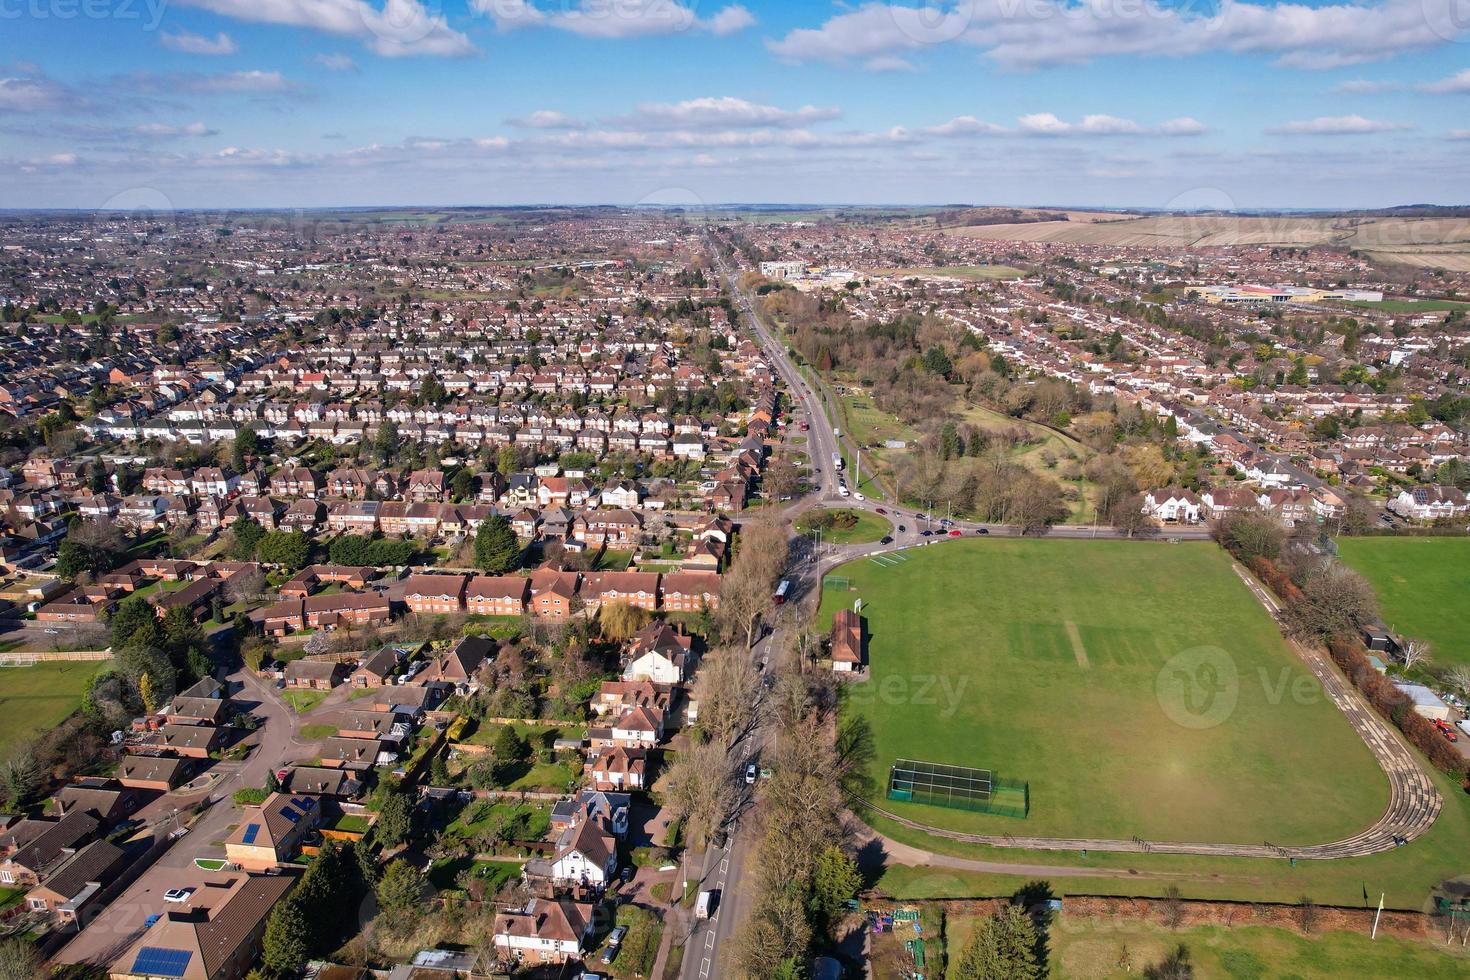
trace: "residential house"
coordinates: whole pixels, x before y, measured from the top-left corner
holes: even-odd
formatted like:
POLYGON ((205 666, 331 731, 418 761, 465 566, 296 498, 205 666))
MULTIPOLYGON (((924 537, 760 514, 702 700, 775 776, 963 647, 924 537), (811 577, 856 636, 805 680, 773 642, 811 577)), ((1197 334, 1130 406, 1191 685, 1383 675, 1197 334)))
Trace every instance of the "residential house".
POLYGON ((290 862, 299 854, 302 839, 307 832, 316 828, 321 818, 321 805, 317 798, 307 795, 295 796, 279 792, 270 794, 260 805, 244 807, 234 831, 226 838, 225 849, 229 862, 249 871, 268 871, 290 862))
POLYGON ((253 967, 260 954, 261 942, 269 912, 297 881, 293 875, 261 875, 234 873, 227 876, 205 875, 193 889, 185 906, 160 910, 145 931, 107 971, 114 980, 241 980, 253 967))

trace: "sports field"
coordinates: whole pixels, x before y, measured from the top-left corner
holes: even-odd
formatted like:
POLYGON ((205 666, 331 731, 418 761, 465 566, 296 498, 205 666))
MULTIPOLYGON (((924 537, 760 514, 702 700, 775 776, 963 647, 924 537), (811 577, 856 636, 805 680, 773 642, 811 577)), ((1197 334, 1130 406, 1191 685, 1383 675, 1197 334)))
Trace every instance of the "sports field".
POLYGON ((79 707, 92 679, 104 663, 89 662, 53 662, 24 667, 0 667, 0 760, 8 758, 14 750, 42 732, 54 727, 79 707))
MULTIPOLYGON (((1156 922, 1113 919, 1097 920, 1065 917, 1050 929, 1049 962, 1056 976, 1077 980, 1141 976, 1147 968, 1161 963, 1181 943, 1188 947, 1196 979, 1290 977, 1305 980, 1333 980, 1344 977, 1387 977, 1444 978, 1463 977, 1470 968, 1470 957, 1458 946, 1446 948, 1441 941, 1380 935, 1375 941, 1360 932, 1326 931, 1305 935, 1297 929, 1249 924, 1249 920, 1233 928, 1222 925, 1184 927, 1173 931, 1156 922)), ((946 937, 953 965, 972 934, 976 920, 951 918, 947 923, 946 937)))
POLYGON ((1465 614, 1470 607, 1470 538, 1365 537, 1337 539, 1341 559, 1368 579, 1378 598, 1383 621, 1395 632, 1431 643, 1434 662, 1441 664, 1470 663, 1470 618, 1465 614))
POLYGON ((884 808, 931 825, 979 833, 1293 844, 1321 843, 1352 835, 1374 821, 1388 802, 1388 782, 1365 746, 1292 653, 1218 548, 1208 543, 967 539, 906 551, 908 561, 882 565, 863 558, 836 571, 851 580, 852 592, 825 591, 820 621, 827 626, 834 611, 861 596, 869 637, 870 679, 849 687, 843 711, 868 717, 874 732, 873 777, 882 798, 889 766, 897 757, 985 768, 1030 784, 1031 816, 1020 819, 883 800, 884 808))

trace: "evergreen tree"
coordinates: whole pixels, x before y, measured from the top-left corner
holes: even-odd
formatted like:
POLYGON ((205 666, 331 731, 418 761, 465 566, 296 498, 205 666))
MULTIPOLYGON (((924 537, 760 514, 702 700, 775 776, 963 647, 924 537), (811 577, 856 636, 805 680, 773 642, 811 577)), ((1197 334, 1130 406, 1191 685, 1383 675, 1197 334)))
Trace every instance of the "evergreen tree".
POLYGON ((502 515, 493 515, 481 523, 476 534, 474 549, 476 567, 490 574, 502 574, 518 567, 521 559, 521 547, 507 518, 502 515))

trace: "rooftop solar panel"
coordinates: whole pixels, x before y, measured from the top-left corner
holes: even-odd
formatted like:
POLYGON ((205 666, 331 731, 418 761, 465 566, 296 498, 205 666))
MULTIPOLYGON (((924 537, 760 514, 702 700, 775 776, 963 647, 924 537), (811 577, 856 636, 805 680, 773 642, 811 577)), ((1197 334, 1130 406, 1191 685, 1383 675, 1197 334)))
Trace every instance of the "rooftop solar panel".
POLYGON ((298 822, 301 816, 298 812, 288 806, 282 806, 281 811, 281 815, 294 824, 298 822))
POLYGON ((246 826, 242 839, 244 844, 253 844, 262 826, 257 823, 251 823, 246 826))
POLYGON ((140 948, 130 972, 136 975, 178 978, 184 977, 192 955, 192 951, 158 947, 145 947, 140 948))

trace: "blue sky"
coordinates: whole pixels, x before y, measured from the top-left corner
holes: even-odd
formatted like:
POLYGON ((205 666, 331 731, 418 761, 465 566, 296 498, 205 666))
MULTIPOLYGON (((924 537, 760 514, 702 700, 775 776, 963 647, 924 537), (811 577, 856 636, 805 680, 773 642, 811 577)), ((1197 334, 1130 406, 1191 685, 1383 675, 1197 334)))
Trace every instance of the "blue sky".
POLYGON ((231 207, 582 202, 994 203, 1152 207, 1334 207, 1470 201, 1470 0, 1378 0, 1302 3, 1223 0, 983 0, 844 3, 701 0, 0 0, 0 207, 231 207))

